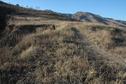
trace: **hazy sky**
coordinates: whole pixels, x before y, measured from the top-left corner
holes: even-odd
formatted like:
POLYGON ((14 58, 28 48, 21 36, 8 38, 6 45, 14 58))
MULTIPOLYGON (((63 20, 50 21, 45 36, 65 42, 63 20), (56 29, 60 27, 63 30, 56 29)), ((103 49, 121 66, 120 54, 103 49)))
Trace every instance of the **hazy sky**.
POLYGON ((91 12, 105 17, 109 17, 122 20, 126 20, 126 0, 2 0, 4 1, 15 4, 19 4, 23 6, 27 6, 35 8, 45 9, 49 9, 57 12, 68 13, 74 13, 78 11, 91 12))

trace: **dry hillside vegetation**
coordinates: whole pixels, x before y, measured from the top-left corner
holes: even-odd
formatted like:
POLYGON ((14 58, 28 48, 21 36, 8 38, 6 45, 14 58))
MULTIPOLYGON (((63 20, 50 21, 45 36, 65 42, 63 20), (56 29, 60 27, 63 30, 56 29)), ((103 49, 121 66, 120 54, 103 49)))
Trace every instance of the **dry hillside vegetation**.
POLYGON ((74 23, 62 22, 58 24, 60 25, 51 24, 35 25, 25 25, 17 26, 13 25, 6 28, 5 32, 9 32, 1 38, 0 45, 0 80, 1 84, 57 84, 111 84, 125 84, 126 82, 126 78, 125 55, 125 31, 123 31, 117 28, 99 25, 87 25, 83 23, 74 23), (8 28, 11 27, 11 30, 8 28))
POLYGON ((0 1, 0 60, 0 84, 126 84, 126 25, 126 21, 121 21, 108 18, 104 18, 98 15, 90 13, 79 12, 75 14, 66 14, 58 13, 51 11, 44 11, 31 9, 4 3, 0 1))

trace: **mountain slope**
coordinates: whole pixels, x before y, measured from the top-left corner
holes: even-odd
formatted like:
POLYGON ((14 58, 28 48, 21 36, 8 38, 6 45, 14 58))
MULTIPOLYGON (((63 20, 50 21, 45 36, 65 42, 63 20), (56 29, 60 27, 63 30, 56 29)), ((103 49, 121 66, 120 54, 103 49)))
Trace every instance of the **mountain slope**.
POLYGON ((111 19, 104 18, 90 13, 78 13, 74 16, 73 14, 67 14, 57 13, 49 10, 43 11, 23 8, 0 2, 0 10, 4 12, 0 12, 0 53, 0 84, 125 84, 126 82, 126 31, 125 27, 119 24, 125 24, 125 21, 118 21, 111 19), (114 22, 117 26, 108 23, 114 22))
POLYGON ((25 15, 28 16, 28 15, 34 17, 45 17, 51 19, 58 19, 63 20, 67 20, 69 19, 62 16, 60 16, 54 12, 51 12, 47 10, 42 10, 44 11, 40 10, 36 10, 31 8, 27 8, 21 7, 17 5, 13 5, 5 3, 1 1, 0 2, 0 7, 2 11, 1 10, 1 14, 5 13, 4 14, 18 15, 25 16, 25 15))
POLYGON ((114 19, 109 18, 105 18, 98 15, 86 12, 78 12, 74 14, 73 14, 72 18, 75 19, 79 20, 80 21, 88 22, 99 23, 109 25, 118 26, 122 27, 126 27, 126 25, 125 21, 114 20, 114 19))

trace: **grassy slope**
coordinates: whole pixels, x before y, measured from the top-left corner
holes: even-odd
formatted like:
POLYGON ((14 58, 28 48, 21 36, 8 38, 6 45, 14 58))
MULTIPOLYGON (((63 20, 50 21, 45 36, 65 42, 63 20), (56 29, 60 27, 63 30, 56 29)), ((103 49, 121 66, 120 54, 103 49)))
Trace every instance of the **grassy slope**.
POLYGON ((92 84, 124 84, 126 79, 125 62, 125 38, 124 40, 125 34, 126 33, 115 28, 103 26, 95 25, 86 25, 82 23, 68 23, 62 22, 53 30, 48 28, 44 30, 40 31, 30 32, 31 33, 25 32, 21 32, 24 30, 20 30, 20 34, 18 31, 20 29, 16 29, 7 35, 9 39, 8 42, 3 40, 5 44, 1 44, 0 53, 0 80, 1 84, 24 84, 28 83, 33 84, 41 84, 43 83, 48 84, 52 84, 56 83, 61 84, 87 84, 85 83, 92 84), (119 43, 114 39, 114 41, 113 38, 119 39, 119 43))
POLYGON ((126 84, 126 67, 125 63, 126 57, 126 38, 125 40, 126 35, 125 29, 120 30, 120 29, 114 27, 110 27, 103 25, 93 23, 68 22, 70 19, 50 13, 17 7, 12 5, 3 3, 0 7, 1 12, 0 13, 0 20, 1 20, 0 24, 1 28, 0 35, 0 84, 58 84, 126 84), (67 22, 61 20, 68 20, 67 22), (57 21, 58 18, 61 21, 57 21), (56 28, 52 27, 55 25, 56 28), (36 17, 36 15, 39 16, 40 17, 36 17), (26 16, 30 15, 30 17, 26 16), (45 19, 42 18, 47 18, 45 19))

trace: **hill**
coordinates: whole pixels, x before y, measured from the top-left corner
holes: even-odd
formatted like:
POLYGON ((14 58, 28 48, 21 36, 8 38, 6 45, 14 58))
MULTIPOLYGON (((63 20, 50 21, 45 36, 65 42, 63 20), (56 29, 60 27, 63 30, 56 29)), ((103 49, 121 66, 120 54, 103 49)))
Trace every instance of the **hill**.
POLYGON ((2 2, 0 2, 0 29, 1 27, 0 34, 0 84, 125 84, 126 82, 126 36, 125 21, 115 20, 106 18, 90 13, 84 13, 84 12, 73 14, 67 14, 57 13, 52 11, 46 10, 45 11, 25 8, 16 6, 2 2))
POLYGON ((125 21, 124 21, 115 20, 111 18, 106 18, 99 15, 94 14, 86 12, 78 12, 73 15, 73 19, 79 20, 82 21, 91 22, 104 24, 109 25, 117 26, 126 27, 126 25, 125 21))

